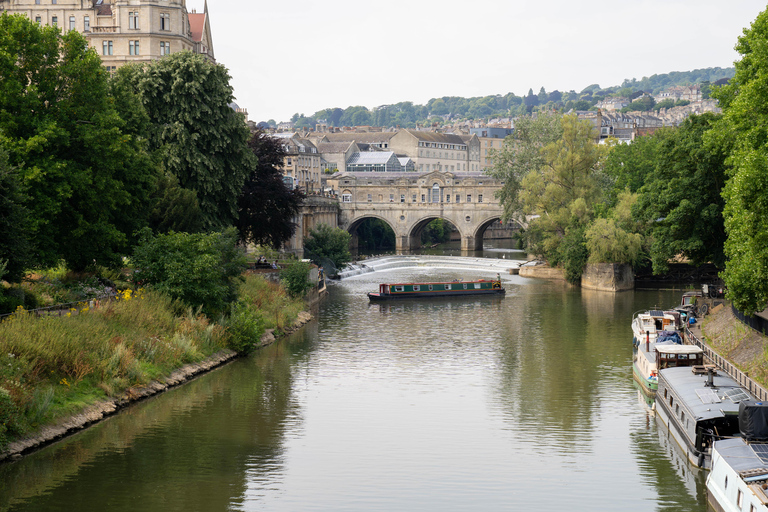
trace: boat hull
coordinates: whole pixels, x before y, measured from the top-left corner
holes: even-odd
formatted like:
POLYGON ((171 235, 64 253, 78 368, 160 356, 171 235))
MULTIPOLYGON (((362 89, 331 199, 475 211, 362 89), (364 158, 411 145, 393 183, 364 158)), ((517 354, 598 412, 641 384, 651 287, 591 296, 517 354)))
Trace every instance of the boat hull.
POLYGON ((473 296, 482 295, 489 296, 501 296, 505 295, 505 288, 497 288, 499 289, 479 290, 452 290, 409 292, 405 292, 394 294, 382 294, 378 292, 371 292, 367 294, 370 301, 384 301, 408 299, 440 297, 450 297, 473 296))

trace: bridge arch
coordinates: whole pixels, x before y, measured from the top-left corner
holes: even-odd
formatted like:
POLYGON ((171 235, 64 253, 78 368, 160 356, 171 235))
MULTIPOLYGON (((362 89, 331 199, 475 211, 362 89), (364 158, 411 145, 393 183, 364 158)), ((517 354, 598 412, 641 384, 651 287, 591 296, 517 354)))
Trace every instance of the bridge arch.
POLYGON ((460 226, 457 226, 455 219, 449 217, 444 215, 436 214, 429 214, 415 221, 406 228, 405 238, 407 239, 407 249, 415 249, 421 247, 421 234, 426 227, 431 221, 439 219, 449 223, 458 230, 461 238, 464 239, 463 234, 460 226))
POLYGON ((373 213, 366 212, 366 213, 356 218, 343 228, 351 235, 350 244, 350 250, 357 251, 359 247, 359 240, 357 232, 358 228, 365 222, 368 220, 382 220, 395 234, 396 244, 397 246, 397 241, 400 237, 397 230, 397 226, 393 225, 389 219, 384 216, 373 213))

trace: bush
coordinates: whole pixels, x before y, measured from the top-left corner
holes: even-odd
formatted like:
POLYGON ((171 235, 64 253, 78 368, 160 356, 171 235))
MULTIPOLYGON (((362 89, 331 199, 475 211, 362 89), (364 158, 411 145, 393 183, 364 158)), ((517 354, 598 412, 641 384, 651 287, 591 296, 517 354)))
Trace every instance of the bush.
POLYGON ((253 351, 257 346, 264 332, 264 322, 261 316, 257 311, 253 310, 247 302, 241 300, 232 304, 230 314, 224 323, 230 338, 228 345, 229 348, 241 354, 247 354, 253 351))
POLYGON ((134 275, 134 282, 148 285, 193 308, 202 307, 203 312, 210 317, 224 312, 226 306, 237 298, 237 281, 246 267, 244 252, 237 247, 237 232, 231 228, 221 233, 171 233, 154 236, 145 232, 141 243, 136 247, 132 261, 137 269, 134 275))
POLYGON ((308 279, 310 269, 310 265, 305 262, 295 262, 280 272, 280 277, 289 294, 293 297, 301 297, 305 294, 307 290, 314 286, 308 279))
POLYGON ((6 388, 0 387, 0 451, 5 450, 11 439, 23 434, 26 430, 26 423, 19 407, 13 400, 6 388))

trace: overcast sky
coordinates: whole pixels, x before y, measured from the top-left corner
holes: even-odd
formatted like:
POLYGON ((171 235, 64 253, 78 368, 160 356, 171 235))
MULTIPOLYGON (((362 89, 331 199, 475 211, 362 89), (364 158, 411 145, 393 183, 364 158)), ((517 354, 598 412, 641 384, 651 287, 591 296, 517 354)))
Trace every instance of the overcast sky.
MULTIPOLYGON (((542 86, 548 91, 581 90, 594 82, 603 87, 618 85, 625 79, 710 67, 730 67, 739 56, 733 49, 741 32, 766 8, 766 0, 619 0, 611 2, 586 2, 575 0, 476 0, 468 3, 449 0, 391 0, 384 2, 349 0, 302 0, 265 2, 249 0, 207 0, 216 60, 229 69, 238 105, 248 109, 250 119, 285 121, 297 112, 308 116, 323 108, 361 105, 369 108, 404 101, 423 104, 433 97, 452 96, 469 97, 513 93, 522 96, 532 87, 536 94, 542 86)), ((203 0, 187 0, 187 7, 202 12, 203 0)))

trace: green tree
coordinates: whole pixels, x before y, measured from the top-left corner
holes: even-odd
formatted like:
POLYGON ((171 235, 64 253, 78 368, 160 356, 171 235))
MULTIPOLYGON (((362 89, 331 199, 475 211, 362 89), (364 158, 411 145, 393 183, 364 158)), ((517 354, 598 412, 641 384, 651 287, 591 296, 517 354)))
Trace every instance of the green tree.
POLYGON ((650 248, 654 273, 662 274, 668 271, 668 261, 678 255, 686 256, 694 266, 709 262, 723 268, 725 258, 723 251, 725 236, 722 213, 724 205, 722 190, 726 180, 725 167, 725 152, 712 144, 705 144, 704 136, 717 122, 717 116, 709 113, 701 115, 688 117, 678 129, 664 137, 657 149, 657 162, 652 172, 647 175, 637 203, 633 210, 635 219, 643 223, 650 238, 650 248))
POLYGON ((747 314, 764 309, 768 300, 768 241, 768 154, 766 143, 768 139, 768 96, 765 86, 765 78, 768 74, 768 11, 762 11, 739 39, 735 47, 742 57, 736 64, 735 76, 727 85, 712 88, 712 96, 719 100, 723 113, 723 118, 711 135, 715 145, 726 147, 731 144, 727 161, 730 167, 723 194, 725 201, 723 216, 727 238, 725 245, 726 266, 722 276, 727 287, 727 295, 736 307, 747 314))
POLYGON ((665 139, 673 133, 672 129, 667 128, 656 131, 653 135, 636 138, 631 144, 619 144, 613 147, 606 156, 603 167, 603 172, 612 180, 613 186, 608 192, 606 199, 608 206, 612 207, 616 204, 619 194, 627 190, 634 193, 639 191, 645 182, 647 176, 654 172, 657 165, 661 146, 665 139))
POLYGON ((314 286, 309 280, 310 265, 305 262, 300 261, 291 263, 288 267, 281 270, 280 274, 280 278, 287 290, 290 296, 295 297, 302 297, 308 290, 314 286))
POLYGON ((53 265, 63 258, 71 269, 80 270, 95 263, 107 266, 119 265, 123 254, 129 253, 133 233, 146 223, 148 195, 154 187, 157 172, 142 138, 131 134, 129 125, 118 114, 108 89, 108 75, 96 53, 78 32, 70 31, 62 36, 55 27, 40 27, 25 16, 3 14, 0 18, 0 143, 8 151, 10 165, 19 169, 33 225, 30 230, 35 248, 35 265, 53 265))
POLYGON ((605 152, 604 148, 594 143, 594 129, 591 123, 579 120, 575 115, 561 117, 562 135, 559 139, 549 143, 540 150, 542 164, 528 172, 522 180, 519 194, 522 211, 539 216, 531 222, 536 225, 538 236, 536 247, 552 264, 561 264, 567 267, 569 280, 574 282, 581 274, 586 258, 584 231, 595 214, 595 207, 602 199, 604 181, 600 168, 605 152), (560 248, 565 238, 565 245, 560 248))
POLYGON ((560 116, 552 113, 543 113, 535 117, 522 117, 516 120, 514 133, 505 139, 502 149, 490 151, 490 157, 493 162, 493 166, 488 172, 503 183, 502 189, 496 194, 503 208, 503 222, 514 220, 521 221, 525 215, 533 212, 521 211, 519 195, 522 180, 530 172, 540 168, 545 164, 540 151, 546 145, 562 137, 562 127, 560 116))
POLYGON ((349 250, 349 246, 351 235, 341 228, 332 228, 326 224, 320 224, 315 228, 310 230, 309 236, 304 239, 304 249, 306 253, 312 261, 319 265, 330 267, 329 263, 338 270, 351 261, 351 254, 349 250))
POLYGON ((237 246, 237 232, 233 227, 223 232, 189 234, 173 232, 154 236, 148 228, 143 231, 142 241, 134 250, 132 262, 136 269, 134 280, 137 285, 148 285, 193 308, 202 307, 203 312, 210 316, 214 316, 223 313, 229 304, 236 300, 238 284, 246 267, 244 251, 237 246))
POLYGON ((206 229, 218 229, 232 224, 239 214, 237 201, 246 178, 254 165, 253 153, 248 150, 247 144, 250 134, 241 114, 235 112, 229 105, 234 99, 226 68, 188 51, 181 51, 153 62, 130 74, 131 82, 150 117, 152 127, 150 138, 152 149, 159 152, 164 171, 176 177, 181 187, 195 192, 203 215, 206 229))
POLYGON ((5 279, 11 282, 20 282, 31 259, 31 241, 29 237, 31 223, 28 210, 24 205, 26 199, 21 189, 21 180, 18 171, 9 167, 7 153, 0 146, 0 281, 5 279))

